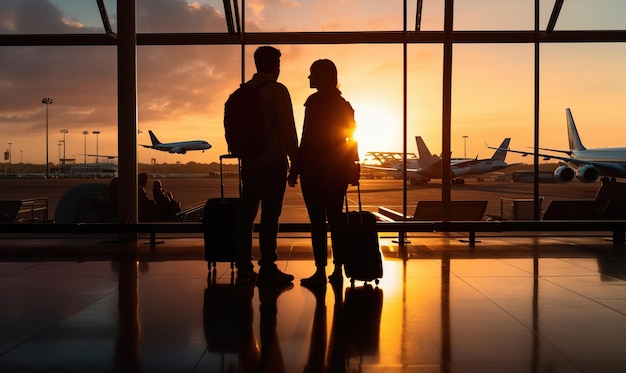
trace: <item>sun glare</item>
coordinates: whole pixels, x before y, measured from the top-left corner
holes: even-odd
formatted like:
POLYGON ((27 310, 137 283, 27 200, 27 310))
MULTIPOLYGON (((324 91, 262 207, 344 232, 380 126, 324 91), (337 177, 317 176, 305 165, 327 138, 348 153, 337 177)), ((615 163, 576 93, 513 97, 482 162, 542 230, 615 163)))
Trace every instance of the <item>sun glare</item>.
POLYGON ((384 106, 368 104, 355 106, 355 118, 357 126, 355 137, 359 144, 359 152, 362 160, 364 154, 369 151, 401 151, 402 138, 401 135, 402 122, 399 115, 393 112, 384 106))

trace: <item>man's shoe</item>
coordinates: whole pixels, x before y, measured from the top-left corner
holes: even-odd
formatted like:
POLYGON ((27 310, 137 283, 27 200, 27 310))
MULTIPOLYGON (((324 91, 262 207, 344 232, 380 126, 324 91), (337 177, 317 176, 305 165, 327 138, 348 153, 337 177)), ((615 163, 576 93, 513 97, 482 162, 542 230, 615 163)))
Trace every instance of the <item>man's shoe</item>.
POLYGON ((276 267, 272 267, 266 268, 262 267, 259 272, 257 280, 257 284, 280 284, 289 283, 294 280, 294 275, 284 273, 276 267))
POLYGON ((258 276, 256 272, 253 271, 255 270, 249 269, 239 269, 237 272, 237 277, 235 283, 238 285, 244 285, 252 283, 256 280, 258 276))

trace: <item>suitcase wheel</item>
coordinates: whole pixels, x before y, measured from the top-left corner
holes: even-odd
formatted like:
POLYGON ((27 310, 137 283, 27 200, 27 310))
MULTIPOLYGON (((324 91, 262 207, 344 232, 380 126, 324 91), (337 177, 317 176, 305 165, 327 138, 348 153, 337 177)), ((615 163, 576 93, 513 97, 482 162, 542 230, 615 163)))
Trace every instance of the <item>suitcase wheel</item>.
MULTIPOLYGON (((351 287, 353 288, 355 287, 355 283, 356 279, 355 278, 351 278, 350 281, 351 287)), ((373 280, 375 284, 376 285, 378 286, 380 281, 377 277, 376 279, 373 280)), ((366 280, 364 280, 364 282, 366 285, 368 281, 366 280)))

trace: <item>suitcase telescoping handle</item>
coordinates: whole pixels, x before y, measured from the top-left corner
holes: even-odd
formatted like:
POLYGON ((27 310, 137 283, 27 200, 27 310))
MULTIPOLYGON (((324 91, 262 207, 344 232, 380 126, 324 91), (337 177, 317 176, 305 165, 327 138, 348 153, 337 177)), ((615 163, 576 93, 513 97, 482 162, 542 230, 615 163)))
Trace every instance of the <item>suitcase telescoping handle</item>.
POLYGON ((238 172, 239 182, 238 186, 239 192, 239 196, 241 196, 242 189, 241 166, 241 160, 236 156, 232 154, 223 154, 225 155, 220 155, 219 160, 220 158, 220 184, 221 198, 224 199, 224 189, 223 166, 223 160, 224 158, 229 159, 234 159, 236 158, 238 162, 238 172))
MULTIPOLYGON (((362 212, 361 194, 360 191, 360 184, 358 181, 356 185, 357 186, 358 204, 358 212, 362 212)), ((346 191, 345 197, 346 217, 346 219, 349 219, 348 215, 349 211, 348 198, 347 193, 346 191)), ((359 214, 362 224, 362 214, 359 214)))

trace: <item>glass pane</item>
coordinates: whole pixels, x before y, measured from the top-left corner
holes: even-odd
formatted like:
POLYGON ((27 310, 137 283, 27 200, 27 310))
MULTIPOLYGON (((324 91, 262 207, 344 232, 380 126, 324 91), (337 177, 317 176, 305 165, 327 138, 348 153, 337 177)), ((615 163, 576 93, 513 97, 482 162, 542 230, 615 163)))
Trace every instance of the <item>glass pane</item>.
POLYGON ((246 1, 246 32, 253 32, 259 31, 266 32, 339 31, 369 31, 402 30, 403 0, 388 0, 383 2, 375 0, 345 1, 335 1, 331 0, 317 1, 306 0, 297 2, 264 2, 246 1))
POLYGON ((510 147, 520 149, 533 144, 534 51, 531 45, 458 45, 454 47, 451 144, 453 163, 460 162, 455 158, 463 158, 471 162, 453 166, 453 179, 459 174, 466 184, 463 188, 452 186, 452 200, 483 200, 488 202, 485 214, 489 216, 500 216, 501 198, 514 199, 533 199, 532 183, 526 188, 512 190, 502 183, 506 174, 514 168, 504 166, 519 163, 531 163, 526 166, 532 169, 532 159, 523 158, 519 155, 495 150, 500 147, 508 148, 505 138, 510 140, 510 147))
MULTIPOLYGON (((622 30, 626 28, 626 20, 623 16, 626 10, 626 3, 621 1, 609 0, 596 0, 592 1, 578 0, 568 0, 563 3, 557 22, 555 26, 555 30, 622 30)), ((541 29, 545 29, 548 23, 554 7, 554 1, 542 1, 541 6, 541 29)))
POLYGON ((138 127, 141 132, 138 136, 138 144, 150 144, 149 130, 153 131, 160 141, 165 142, 192 140, 207 140, 213 147, 205 152, 189 152, 185 154, 173 154, 140 147, 138 151, 139 163, 150 164, 152 157, 159 163, 193 162, 204 163, 217 162, 219 155, 227 153, 223 127, 224 103, 229 95, 240 83, 241 71, 240 46, 181 46, 159 47, 146 46, 138 48, 138 127))
MULTIPOLYGON (((626 120, 623 113, 624 92, 623 88, 626 83, 626 73, 623 68, 626 58, 623 42, 614 44, 554 44, 541 46, 541 60, 542 64, 541 75, 542 98, 540 122, 540 143, 542 148, 569 150, 566 109, 570 109, 582 143, 587 149, 623 147, 625 142, 616 130, 623 127, 626 120)), ((551 164, 551 169, 555 170, 559 164, 555 158, 543 162, 551 164)), ((567 156, 564 152, 556 155, 567 156)), ((577 176, 573 182, 577 182, 577 176)))
MULTIPOLYGON (((73 34, 104 33, 103 22, 96 1, 72 0, 51 0, 49 1, 12 1, 7 4, 3 3, 0 7, 0 34, 73 34)), ((115 0, 104 0, 111 25, 116 20, 110 15, 115 14, 115 0)))
POLYGON ((192 1, 194 2, 169 0, 164 1, 142 0, 137 0, 137 31, 140 33, 176 33, 199 32, 226 32, 227 30, 223 1, 211 0, 192 1))
MULTIPOLYGON (((4 170, 20 177, 44 177, 57 178, 71 175, 75 165, 86 166, 98 163, 103 170, 110 164, 115 164, 117 155, 117 93, 116 52, 114 47, 2 47, 0 53, 3 69, 12 72, 1 77, 0 96, 6 104, 0 107, 0 137, 9 144, 11 153, 4 170), (97 136, 94 131, 101 132, 97 136)), ((50 196, 51 218, 59 196, 50 196)), ((17 198, 32 198, 40 195, 25 194, 17 198)), ((20 193, 19 188, 10 192, 20 193)))
POLYGON ((454 4, 454 30, 532 30, 534 27, 534 2, 526 0, 509 0, 505 1, 497 0, 457 0, 454 4))
MULTIPOLYGON (((441 145, 442 117, 442 94, 443 50, 439 45, 414 45, 409 48, 408 76, 407 133, 407 151, 410 157, 419 157, 417 141, 417 136, 421 137, 432 154, 440 154, 441 145)), ((411 170, 408 174, 410 184, 422 184, 428 176, 411 170)), ((416 201, 408 201, 411 215, 416 201)), ((412 160, 409 164, 411 169, 415 169, 418 165, 412 160)))
MULTIPOLYGON (((423 0, 420 29, 422 31, 441 31, 444 27, 444 16, 445 2, 443 1, 429 0, 423 0)), ((417 1, 407 1, 407 29, 413 31, 416 29, 416 13, 417 1)))

